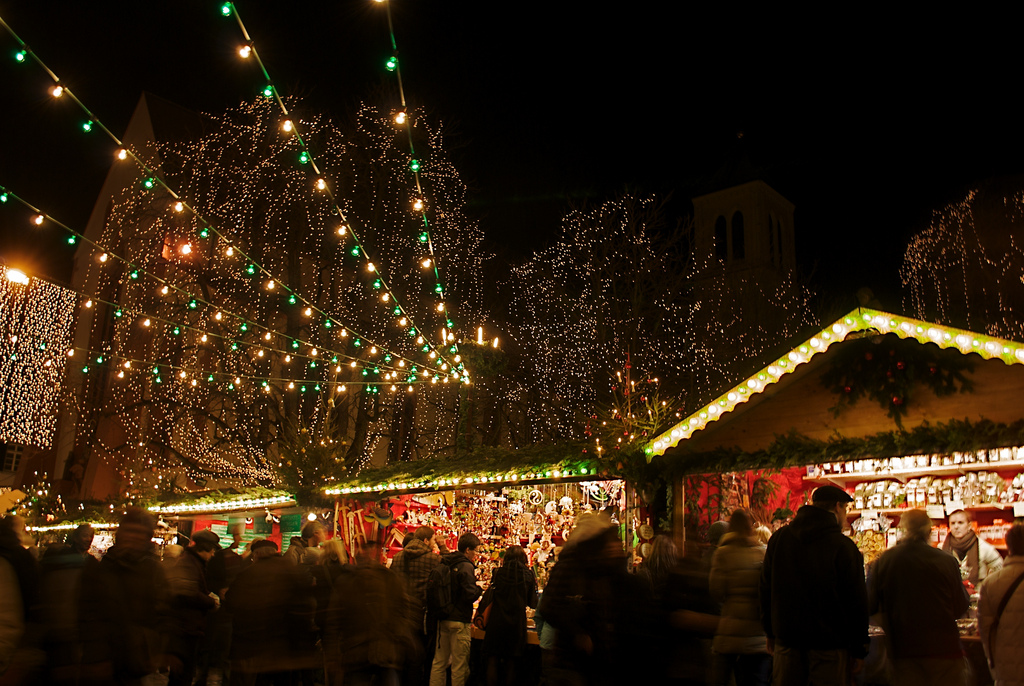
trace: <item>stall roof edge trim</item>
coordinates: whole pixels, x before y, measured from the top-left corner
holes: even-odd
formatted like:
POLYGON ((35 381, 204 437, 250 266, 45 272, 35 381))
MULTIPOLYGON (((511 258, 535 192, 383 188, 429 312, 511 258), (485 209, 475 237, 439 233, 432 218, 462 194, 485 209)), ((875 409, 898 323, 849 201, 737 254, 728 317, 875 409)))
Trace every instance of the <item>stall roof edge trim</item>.
POLYGON ((680 443, 764 390, 816 355, 825 351, 833 344, 845 340, 850 333, 873 328, 882 334, 892 333, 904 339, 913 338, 922 343, 933 343, 942 348, 955 348, 963 354, 976 353, 986 359, 1000 358, 1005 364, 1024 364, 1024 343, 1009 340, 868 308, 858 308, 839 318, 762 369, 748 377, 652 440, 645 448, 648 461, 680 443))

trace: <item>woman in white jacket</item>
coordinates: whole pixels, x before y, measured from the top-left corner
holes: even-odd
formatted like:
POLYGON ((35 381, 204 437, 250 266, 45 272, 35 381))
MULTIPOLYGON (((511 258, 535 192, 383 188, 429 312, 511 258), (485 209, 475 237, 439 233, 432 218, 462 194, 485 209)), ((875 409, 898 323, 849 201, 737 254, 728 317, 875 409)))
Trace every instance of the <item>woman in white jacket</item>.
POLYGON ((1009 554, 1001 570, 990 575, 981 587, 978 610, 981 640, 990 663, 996 686, 1024 686, 1024 653, 1021 649, 1024 644, 1024 581, 1012 590, 1014 583, 1024 575, 1024 524, 1013 525, 1005 537, 1009 554), (1009 597, 1001 614, 998 610, 1006 597, 1009 597), (992 628, 998 617, 998 625, 994 633, 992 628))
POLYGON ((766 548, 757 541, 753 517, 744 509, 734 511, 729 521, 729 530, 722 538, 713 558, 709 582, 712 596, 722 604, 721 617, 713 643, 715 658, 715 683, 720 685, 729 684, 730 675, 734 675, 736 686, 768 686, 771 674, 771 659, 767 652, 766 639, 759 617, 759 582, 766 548))

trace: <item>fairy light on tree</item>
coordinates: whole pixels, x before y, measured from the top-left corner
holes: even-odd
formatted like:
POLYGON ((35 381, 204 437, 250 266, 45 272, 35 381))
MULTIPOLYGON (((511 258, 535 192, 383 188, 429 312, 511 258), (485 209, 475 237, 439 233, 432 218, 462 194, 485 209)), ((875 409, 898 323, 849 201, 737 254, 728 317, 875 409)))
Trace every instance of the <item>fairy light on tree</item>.
POLYGON ((921 319, 953 324, 969 329, 1019 341, 1024 334, 1024 191, 1018 182, 998 180, 987 182, 968 192, 962 199, 934 212, 928 227, 910 238, 900 272, 904 293, 904 308, 921 319))
MULTIPOLYGON (((325 119, 292 114, 294 122, 319 149, 332 151, 317 158, 337 197, 344 198, 346 213, 377 230, 371 237, 375 261, 392 266, 390 291, 403 293, 401 306, 382 301, 372 282, 378 276, 349 255, 350 237, 339 234, 330 201, 310 192, 308 176, 295 162, 289 138, 268 142, 263 134, 277 117, 271 102, 261 100, 228 112, 199 142, 161 145, 158 152, 165 167, 178 169, 179 194, 195 208, 216 208, 224 238, 203 235, 195 216, 170 209, 155 213, 162 192, 133 186, 116 199, 100 245, 132 246, 127 258, 145 274, 160 265, 172 290, 164 294, 118 265, 91 260, 86 281, 123 312, 143 312, 153 317, 144 337, 132 317, 111 318, 110 307, 95 306, 91 335, 117 358, 152 360, 154 373, 128 373, 114 383, 90 371, 83 383, 95 385, 104 402, 88 407, 89 390, 79 396, 80 426, 86 426, 90 411, 108 418, 88 437, 125 478, 137 481, 152 470, 182 469, 191 479, 230 478, 271 484, 279 475, 281 426, 310 426, 336 452, 338 469, 357 470, 389 439, 395 395, 414 405, 420 393, 389 391, 398 384, 379 384, 386 376, 407 384, 415 375, 393 365, 400 359, 418 371, 430 361, 396 321, 403 316, 420 316, 432 308, 420 275, 420 255, 416 236, 395 230, 395 224, 407 221, 407 194, 398 187, 366 182, 367 177, 384 179, 404 162, 394 144, 394 129, 386 118, 369 108, 360 109, 357 129, 346 138, 325 119), (262 281, 223 247, 225 239, 261 264, 262 281), (364 368, 332 351, 364 358, 372 348, 392 362, 364 368), (286 341, 308 341, 311 349, 272 348, 264 337, 272 333, 286 341), (198 306, 179 294, 203 292, 198 306), (303 353, 307 361, 296 366, 291 353, 303 353), (230 170, 248 168, 244 183, 230 170), (330 312, 330 319, 303 315, 330 312), (164 248, 188 244, 190 251, 164 248), (111 320, 114 334, 104 338, 111 320)), ((448 240, 471 268, 482 263, 480 230, 461 214, 464 189, 453 174, 437 185, 452 187, 438 200, 450 213, 448 240)), ((453 280, 452 293, 465 286, 471 298, 457 306, 478 316, 481 273, 453 280)), ((451 427, 424 432, 441 440, 451 427)), ((431 389, 442 405, 444 391, 431 389)), ((405 440, 423 442, 418 432, 405 440)))

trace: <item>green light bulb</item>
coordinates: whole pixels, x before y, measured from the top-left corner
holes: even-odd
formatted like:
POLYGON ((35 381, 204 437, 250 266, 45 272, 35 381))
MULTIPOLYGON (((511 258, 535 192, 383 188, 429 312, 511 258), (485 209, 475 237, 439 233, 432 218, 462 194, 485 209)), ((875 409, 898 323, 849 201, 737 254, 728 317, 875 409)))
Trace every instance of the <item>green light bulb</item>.
POLYGON ((85 133, 91 132, 93 126, 93 122, 90 120, 91 121, 83 122, 82 127, 83 132, 87 132, 85 133))
POLYGON ((385 354, 384 359, 386 363, 390 363, 392 361, 392 357, 390 353, 386 353, 388 354, 385 354))
POLYGON ((297 300, 296 296, 293 293, 288 299, 289 304, 296 304, 297 300))
POLYGON ((294 349, 298 349, 300 344, 298 340, 293 340, 290 346, 294 349))
POLYGON ((305 393, 306 391, 306 387, 307 386, 303 385, 301 386, 300 387, 300 392, 305 393))
POLYGON ((194 299, 193 299, 189 301, 188 306, 189 309, 196 309, 198 306, 198 301, 194 299))
POLYGON ((427 232, 422 232, 419 237, 420 242, 426 243, 429 239, 429 237, 427 232))
POLYGON ((208 382, 214 382, 214 378, 213 374, 210 374, 207 379, 208 382))
POLYGON ((373 286, 376 290, 377 289, 381 288, 382 284, 381 280, 379 279, 378 279, 373 282, 373 286))
POLYGON ((262 94, 266 97, 273 97, 274 93, 273 85, 269 84, 263 89, 262 94))
POLYGON ((396 305, 393 310, 394 315, 400 315, 402 312, 400 305, 396 305))
POLYGON ((143 180, 143 186, 147 189, 152 189, 155 184, 155 180, 151 177, 143 180))
POLYGON ((130 273, 130 278, 136 281, 139 277, 139 271, 137 270, 132 270, 130 273))
POLYGON ((332 328, 332 324, 330 319, 324 321, 324 327, 328 329, 332 328))
POLYGON ((154 375, 158 375, 159 373, 159 367, 157 366, 152 369, 152 374, 154 375))
POLYGON ((88 373, 89 371, 89 367, 87 366, 83 366, 81 371, 83 372, 81 373, 88 373))
POLYGON ((124 312, 120 309, 116 309, 118 310, 115 310, 114 315, 117 319, 118 318, 122 317, 123 313, 124 312))
POLYGON ((251 264, 249 264, 246 268, 246 273, 250 275, 254 275, 256 273, 256 269, 255 265, 251 264))
POLYGON ((354 346, 357 347, 361 347, 361 340, 357 338, 353 341, 354 346))
POLYGON ((448 319, 446 320, 447 326, 450 329, 454 327, 454 324, 452 320, 448 319))
POLYGON ((388 71, 395 71, 398 65, 397 57, 393 56, 387 60, 385 66, 388 71))
POLYGON ((240 326, 240 331, 244 332, 248 331, 248 327, 247 323, 243 322, 240 326))
POLYGON ((421 349, 422 352, 428 352, 429 350, 429 345, 425 344, 424 344, 421 349))
POLYGON ((314 387, 314 390, 319 392, 321 389, 321 388, 320 384, 316 384, 314 387))
POLYGON ((421 167, 419 161, 415 159, 412 159, 409 164, 410 170, 414 173, 418 173, 421 167))
POLYGON ((27 57, 27 50, 21 50, 16 52, 14 57, 17 62, 22 63, 26 61, 27 57))
POLYGON ((369 375, 368 374, 368 370, 364 368, 362 371, 362 375, 365 376, 369 375))
POLYGON ((332 357, 332 364, 337 364, 339 360, 337 356, 338 355, 336 355, 332 357))
POLYGON ((309 366, 311 369, 315 369, 316 367, 316 363, 315 361, 311 361, 309 365, 309 366))
POLYGON ((306 151, 302 151, 299 156, 299 162, 302 164, 307 164, 309 161, 309 156, 307 152, 306 151))
POLYGON ((360 252, 360 251, 357 245, 351 249, 350 253, 354 256, 359 256, 360 252))
POLYGON ((449 352, 454 354, 455 353, 457 352, 457 348, 455 345, 451 345, 449 349, 449 352))
POLYGON ((208 238, 209 234, 209 227, 205 227, 199 232, 199 236, 202 238, 208 238))
POLYGON ((77 238, 73 235, 72 235, 67 238, 67 243, 70 245, 75 245, 77 241, 77 238))
POLYGON ((102 364, 104 359, 102 355, 98 356, 97 355, 96 362, 98 364, 102 364))
POLYGON ((155 383, 160 384, 162 384, 162 377, 158 376, 155 379, 155 383))
POLYGON ((176 326, 175 326, 172 331, 172 332, 175 336, 180 335, 181 331, 180 327, 176 326))
POLYGON ((443 292, 443 286, 440 282, 435 285, 435 292, 439 294, 443 292))
POLYGON ((239 347, 237 343, 238 342, 233 342, 231 346, 231 350, 236 351, 237 351, 239 347))
POLYGON ((8 195, 5 191, 4 193, 0 193, 0 203, 4 203, 8 202, 8 195))
POLYGON ((225 2, 221 7, 221 12, 223 16, 230 16, 232 12, 232 4, 229 2, 225 2))

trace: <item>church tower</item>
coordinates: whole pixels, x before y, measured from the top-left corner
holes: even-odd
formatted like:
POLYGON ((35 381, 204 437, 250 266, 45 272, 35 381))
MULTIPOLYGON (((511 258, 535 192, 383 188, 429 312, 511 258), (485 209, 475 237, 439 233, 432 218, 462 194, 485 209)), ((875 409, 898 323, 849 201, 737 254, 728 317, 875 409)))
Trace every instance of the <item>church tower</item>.
POLYGON ((794 205, 779 193, 762 181, 754 180, 693 198, 695 239, 697 254, 710 256, 722 262, 728 272, 759 270, 781 274, 795 268, 795 257, 793 219, 794 205))

